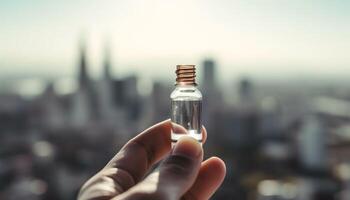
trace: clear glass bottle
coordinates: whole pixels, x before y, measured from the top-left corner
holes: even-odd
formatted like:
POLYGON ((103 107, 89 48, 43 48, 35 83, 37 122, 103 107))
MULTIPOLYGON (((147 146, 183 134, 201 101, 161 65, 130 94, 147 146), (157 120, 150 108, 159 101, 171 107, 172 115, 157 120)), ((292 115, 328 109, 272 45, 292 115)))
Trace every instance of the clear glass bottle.
POLYGON ((172 129, 171 136, 172 144, 176 143, 181 136, 187 135, 192 137, 201 143, 202 141, 202 126, 201 122, 202 102, 202 96, 201 92, 197 89, 197 85, 195 82, 195 65, 177 65, 176 75, 177 74, 175 87, 174 91, 170 94, 171 102, 171 113, 172 129))

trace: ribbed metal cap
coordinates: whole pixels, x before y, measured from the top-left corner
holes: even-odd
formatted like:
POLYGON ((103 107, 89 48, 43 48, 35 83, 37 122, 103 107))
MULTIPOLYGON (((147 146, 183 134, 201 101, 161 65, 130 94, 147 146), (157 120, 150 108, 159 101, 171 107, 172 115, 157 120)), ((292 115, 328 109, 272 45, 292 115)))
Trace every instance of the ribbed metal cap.
POLYGON ((196 85, 195 79, 196 75, 196 70, 195 65, 177 65, 176 68, 177 68, 175 72, 177 76, 176 81, 176 85, 196 85))

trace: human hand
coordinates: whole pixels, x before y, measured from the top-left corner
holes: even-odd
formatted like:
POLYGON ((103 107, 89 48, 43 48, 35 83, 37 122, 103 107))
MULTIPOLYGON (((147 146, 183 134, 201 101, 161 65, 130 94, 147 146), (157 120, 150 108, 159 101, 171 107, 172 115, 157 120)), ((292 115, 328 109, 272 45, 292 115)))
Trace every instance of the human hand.
MULTIPOLYGON (((221 184, 224 178, 226 172, 224 163, 221 159, 214 157, 208 159, 203 162, 203 150, 200 144, 190 137, 183 137, 178 141, 172 150, 170 137, 171 131, 171 122, 166 120, 151 127, 129 141, 103 169, 87 181, 82 187, 77 200, 104 200, 108 199, 117 200, 176 200, 180 199, 193 200, 204 200, 209 199, 221 184), (146 176, 146 173, 151 170, 152 166, 164 158, 166 157, 156 170, 146 176)), ((206 131, 203 127, 203 143, 205 142, 206 136, 206 131)))

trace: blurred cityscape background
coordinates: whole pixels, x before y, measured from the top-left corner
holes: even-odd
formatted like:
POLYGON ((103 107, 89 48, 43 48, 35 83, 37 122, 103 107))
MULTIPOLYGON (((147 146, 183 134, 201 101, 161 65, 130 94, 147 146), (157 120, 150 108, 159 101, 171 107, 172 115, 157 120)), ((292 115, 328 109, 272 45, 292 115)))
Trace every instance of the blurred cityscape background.
POLYGON ((125 142, 149 126, 170 117, 170 94, 174 87, 175 64, 197 64, 199 88, 203 94, 204 124, 208 131, 208 140, 204 147, 206 157, 220 156, 227 164, 227 176, 222 186, 212 199, 269 200, 350 200, 350 84, 348 72, 350 68, 350 26, 349 1, 227 1, 165 1, 161 0, 99 1, 21 1, 0 1, 0 199, 56 200, 75 199, 80 186, 107 163, 125 142))

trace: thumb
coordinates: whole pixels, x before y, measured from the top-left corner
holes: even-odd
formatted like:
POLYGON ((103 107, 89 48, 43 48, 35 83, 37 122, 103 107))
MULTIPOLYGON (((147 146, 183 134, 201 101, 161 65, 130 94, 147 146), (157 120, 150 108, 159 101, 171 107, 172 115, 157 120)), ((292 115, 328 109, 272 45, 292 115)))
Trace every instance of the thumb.
POLYGON ((156 171, 151 174, 143 181, 134 187, 130 192, 130 199, 157 199, 168 200, 179 199, 188 191, 195 181, 198 174, 203 157, 203 151, 201 146, 196 140, 192 138, 187 136, 183 136, 177 143, 168 158, 166 158, 156 171))
POLYGON ((159 178, 162 183, 160 186, 166 193, 172 192, 171 193, 179 195, 178 197, 182 196, 193 184, 198 174, 203 157, 203 151, 201 145, 194 139, 190 137, 182 137, 177 143, 172 152, 170 156, 160 165, 159 172, 159 178))

